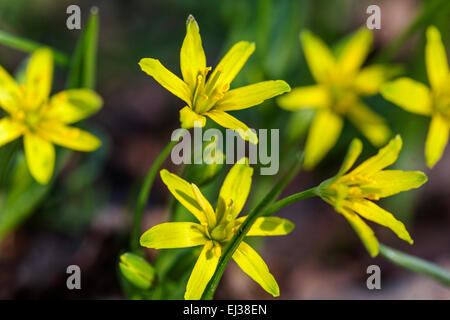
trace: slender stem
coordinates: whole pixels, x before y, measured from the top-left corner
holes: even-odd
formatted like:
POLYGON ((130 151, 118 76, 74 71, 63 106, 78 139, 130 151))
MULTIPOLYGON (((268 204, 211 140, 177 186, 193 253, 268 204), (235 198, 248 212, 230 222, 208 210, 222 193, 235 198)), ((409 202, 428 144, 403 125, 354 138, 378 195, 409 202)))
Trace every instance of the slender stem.
POLYGON ((303 162, 303 153, 301 153, 295 160, 293 164, 281 181, 276 184, 273 188, 262 200, 255 208, 251 210, 246 219, 230 241, 227 243, 219 260, 218 265, 214 274, 207 286, 202 297, 202 300, 211 300, 213 296, 227 265, 235 251, 238 247, 253 224, 257 218, 261 216, 265 211, 276 199, 289 182, 293 179, 300 169, 303 162))
MULTIPOLYGON (((8 46, 15 49, 27 52, 33 52, 37 49, 46 45, 23 38, 7 33, 3 31, 0 31, 0 44, 8 46)), ((67 66, 69 62, 68 56, 64 53, 58 50, 52 48, 54 56, 55 63, 61 66, 67 66)))
POLYGON ((381 255, 393 263, 404 268, 424 275, 430 277, 443 284, 450 287, 450 272, 434 264, 427 261, 414 256, 409 255, 397 250, 391 248, 380 243, 379 245, 380 253, 381 255))
POLYGON ((415 18, 403 32, 398 36, 381 51, 373 60, 378 63, 390 61, 393 59, 404 44, 416 31, 426 24, 434 17, 435 13, 444 10, 450 3, 448 0, 433 0, 435 1, 424 2, 423 6, 415 18))
POLYGON ((162 164, 170 153, 173 147, 177 144, 178 140, 170 141, 167 145, 159 155, 149 170, 139 193, 135 209, 135 212, 133 224, 130 241, 130 246, 132 251, 138 253, 140 250, 139 242, 139 238, 141 231, 141 225, 143 213, 146 206, 147 202, 154 180, 159 169, 162 164))
POLYGON ((287 206, 293 203, 309 198, 316 196, 317 196, 316 189, 315 187, 292 195, 284 198, 276 202, 269 207, 264 211, 263 216, 269 216, 287 206))

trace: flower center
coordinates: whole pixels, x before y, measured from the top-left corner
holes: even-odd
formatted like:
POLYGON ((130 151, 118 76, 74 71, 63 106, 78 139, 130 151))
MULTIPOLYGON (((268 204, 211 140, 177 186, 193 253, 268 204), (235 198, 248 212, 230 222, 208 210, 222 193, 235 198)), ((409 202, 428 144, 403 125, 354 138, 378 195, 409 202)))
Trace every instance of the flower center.
POLYGON ((197 78, 197 82, 192 99, 192 105, 194 111, 200 114, 204 113, 210 110, 219 100, 223 98, 225 92, 229 91, 229 84, 224 84, 220 81, 220 77, 223 73, 223 70, 220 68, 216 69, 206 81, 207 75, 211 69, 211 67, 207 67, 203 72, 198 74, 197 78))

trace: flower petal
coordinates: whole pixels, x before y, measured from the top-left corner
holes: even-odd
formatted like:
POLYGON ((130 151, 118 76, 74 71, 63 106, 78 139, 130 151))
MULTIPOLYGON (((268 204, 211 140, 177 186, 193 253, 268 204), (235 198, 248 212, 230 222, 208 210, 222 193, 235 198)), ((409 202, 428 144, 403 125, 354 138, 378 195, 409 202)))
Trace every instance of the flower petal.
POLYGON ((159 224, 146 231, 140 238, 140 244, 145 247, 149 248, 160 249, 178 248, 191 247, 205 244, 208 240, 202 231, 202 226, 196 223, 186 222, 171 222, 159 224))
POLYGON ((383 85, 382 86, 380 91, 384 98, 410 112, 425 115, 430 115, 432 110, 432 98, 430 90, 423 84, 414 80, 407 78, 401 78, 383 85))
POLYGON ((195 127, 204 127, 206 124, 206 117, 203 116, 199 114, 192 110, 189 106, 185 106, 185 107, 181 109, 179 113, 180 115, 180 120, 181 126, 182 128, 189 129, 195 127))
POLYGON ((379 252, 379 246, 378 241, 374 234, 373 230, 355 213, 345 209, 341 208, 338 212, 342 214, 347 220, 360 238, 370 255, 373 257, 377 256, 379 252))
POLYGON ((244 41, 240 41, 233 46, 226 54, 219 63, 210 76, 206 85, 207 87, 216 77, 216 75, 219 71, 220 73, 216 83, 222 85, 229 85, 239 72, 255 49, 255 45, 256 44, 244 41))
POLYGON ((20 103, 19 102, 22 96, 22 93, 19 87, 14 80, 10 75, 4 68, 0 66, 0 107, 6 111, 11 115, 18 111, 20 107, 20 103))
POLYGON ((436 114, 432 116, 431 122, 428 133, 425 146, 425 155, 427 166, 431 168, 440 160, 447 144, 449 135, 449 124, 440 114, 436 114))
POLYGON ((425 58, 427 70, 428 78, 432 88, 438 92, 443 88, 449 73, 449 68, 445 48, 442 42, 440 33, 438 29, 433 26, 429 26, 426 32, 427 39, 425 51, 425 58))
POLYGON ((391 135, 391 131, 382 117, 381 117, 360 101, 352 106, 347 112, 347 116, 354 126, 358 128, 367 139, 375 146, 381 146, 385 144, 391 135))
POLYGON ((407 190, 414 189, 419 187, 427 181, 427 176, 423 172, 417 171, 388 170, 383 170, 378 172, 371 176, 371 180, 375 182, 361 185, 360 187, 364 193, 371 193, 375 194, 380 197, 387 197, 407 190))
POLYGON ((5 118, 0 119, 0 146, 2 146, 16 139, 21 136, 24 132, 25 131, 25 127, 20 123, 15 121, 8 117, 3 117, 5 118))
POLYGON ((88 132, 82 130, 78 128, 72 127, 67 126, 58 122, 50 121, 41 123, 39 127, 39 132, 41 136, 57 145, 65 147, 71 149, 84 152, 89 152, 93 151, 97 149, 101 146, 101 141, 95 136, 88 132))
POLYGON ((45 115, 47 119, 56 120, 63 123, 68 124, 74 123, 86 118, 95 113, 101 108, 103 103, 102 99, 98 94, 91 90, 85 89, 72 89, 70 90, 63 91, 52 96, 49 103, 49 108, 45 115))
POLYGON ((175 198, 189 211, 193 214, 202 225, 208 225, 208 219, 203 210, 201 205, 197 201, 196 197, 192 188, 191 184, 176 175, 171 173, 163 168, 160 172, 161 178, 175 198))
POLYGON ((362 143, 359 139, 355 138, 354 138, 351 143, 348 149, 347 153, 339 171, 336 176, 336 178, 340 177, 341 176, 351 169, 351 168, 354 164, 361 153, 362 151, 362 143))
POLYGON ((358 30, 347 42, 342 49, 338 57, 337 61, 338 67, 346 74, 353 74, 359 69, 366 59, 372 44, 373 40, 373 36, 371 31, 364 27, 358 30))
POLYGON ((305 169, 311 169, 320 162, 327 153, 335 144, 340 134, 343 125, 343 121, 341 117, 328 109, 325 109, 318 112, 311 125, 306 143, 305 152, 305 158, 304 165, 305 169))
POLYGON ((35 51, 32 55, 28 64, 26 75, 25 95, 28 107, 33 109, 38 107, 48 99, 51 90, 53 74, 53 55, 51 50, 47 48, 43 48, 35 51))
POLYGON ((378 206, 374 203, 368 200, 364 199, 360 199, 351 202, 350 207, 355 211, 364 218, 386 227, 390 229, 400 238, 412 244, 413 242, 403 223, 395 218, 392 214, 378 206))
POLYGON ((291 111, 307 108, 324 108, 330 106, 331 102, 331 98, 328 91, 326 87, 321 85, 315 85, 309 86, 295 88, 289 93, 277 99, 279 106, 284 109, 291 111))
POLYGON ((379 92, 381 86, 390 76, 390 70, 388 66, 384 65, 371 65, 364 68, 356 75, 354 79, 353 86, 358 93, 365 95, 373 95, 379 92))
POLYGON ((215 272, 220 257, 217 253, 216 247, 212 241, 207 241, 195 265, 188 281, 184 298, 187 300, 199 300, 202 296, 205 289, 215 272))
POLYGON ((396 137, 390 140, 390 141, 386 146, 379 150, 377 154, 373 156, 366 160, 348 174, 351 175, 362 175, 368 177, 376 173, 394 163, 397 159, 402 147, 402 140, 400 136, 396 134, 396 137))
POLYGON ((216 224, 216 217, 213 209, 210 203, 209 202, 203 195, 199 189, 195 184, 191 183, 192 190, 198 205, 200 206, 207 219, 209 228, 213 228, 216 224))
POLYGON ((41 184, 47 184, 50 180, 53 173, 55 160, 55 150, 53 145, 36 134, 32 133, 26 133, 24 137, 24 146, 28 167, 32 176, 41 184))
MULTIPOLYGON (((286 219, 278 217, 258 217, 255 221, 246 235, 247 236, 271 236, 286 235, 290 233, 294 229, 295 225, 290 221, 286 219)), ((239 228, 239 227, 245 220, 248 216, 243 216, 235 220, 235 228, 239 228)))
POLYGON ((243 138, 241 139, 247 140, 254 144, 258 144, 258 138, 255 132, 251 130, 243 123, 234 117, 223 111, 217 110, 211 110, 203 115, 207 116, 222 127, 234 130, 243 138))
POLYGON ((142 70, 146 73, 154 78, 159 84, 172 93, 184 101, 191 107, 191 97, 192 93, 188 85, 182 80, 163 66, 159 60, 151 58, 144 58, 140 60, 139 64, 142 70))
POLYGON ((204 52, 197 22, 192 15, 189 15, 186 27, 186 35, 183 42, 180 54, 180 66, 184 81, 187 83, 193 92, 196 86, 198 73, 203 73, 206 68, 206 58, 204 52))
POLYGON ((224 96, 214 107, 215 110, 228 111, 245 109, 260 104, 266 100, 290 91, 290 87, 285 81, 279 80, 270 80, 261 82, 235 89, 226 92, 224 96))
POLYGON ((244 272, 248 275, 255 281, 266 291, 275 297, 279 297, 279 288, 277 283, 274 277, 269 271, 268 267, 264 261, 254 249, 244 242, 241 243, 232 256, 234 260, 244 272))
POLYGON ((220 190, 216 213, 218 223, 224 219, 231 221, 236 218, 244 206, 248 196, 251 186, 253 170, 249 165, 246 158, 244 163, 240 162, 236 163, 230 170, 225 179, 220 190), (227 216, 224 215, 226 211, 227 216))
POLYGON ((311 73, 316 81, 320 83, 324 83, 328 82, 330 74, 334 70, 336 66, 336 62, 334 56, 324 42, 319 38, 309 31, 304 31, 300 33, 300 38, 302 45, 305 57, 307 61, 311 73))

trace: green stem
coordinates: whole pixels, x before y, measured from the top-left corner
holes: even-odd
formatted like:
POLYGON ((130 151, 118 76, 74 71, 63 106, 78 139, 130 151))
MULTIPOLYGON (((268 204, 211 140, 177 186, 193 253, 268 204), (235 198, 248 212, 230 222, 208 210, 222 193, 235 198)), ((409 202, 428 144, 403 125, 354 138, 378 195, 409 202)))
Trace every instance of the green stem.
POLYGON ((264 211, 263 216, 269 216, 287 206, 293 203, 309 198, 317 196, 316 189, 315 187, 292 195, 284 198, 276 202, 264 211))
POLYGON ((422 259, 412 256, 391 248, 380 243, 379 245, 380 253, 381 255, 393 263, 404 268, 424 275, 430 277, 443 284, 450 287, 450 272, 434 264, 422 259))
POLYGON ((162 164, 168 156, 173 148, 177 143, 179 139, 175 139, 177 140, 170 141, 167 145, 159 155, 149 170, 139 193, 135 209, 135 212, 133 224, 130 241, 130 246, 132 251, 136 253, 140 253, 139 238, 141 231, 141 225, 143 213, 145 209, 150 192, 157 173, 162 164))
MULTIPOLYGON (((27 39, 12 35, 3 31, 0 31, 0 44, 2 44, 18 50, 31 53, 41 47, 45 47, 45 45, 27 39)), ((54 56, 55 63, 63 67, 68 66, 69 62, 68 56, 64 53, 58 50, 51 48, 53 52, 54 56)))
POLYGON ((274 187, 253 210, 251 210, 246 219, 230 241, 227 243, 219 260, 218 265, 214 274, 207 286, 202 297, 202 300, 211 300, 213 296, 227 265, 235 251, 238 247, 253 224, 257 218, 263 214, 276 199, 289 182, 293 179, 300 169, 303 162, 303 153, 298 157, 296 157, 294 163, 280 182, 277 183, 274 187))
POLYGON ((379 63, 389 61, 393 59, 404 44, 415 32, 423 26, 429 23, 437 12, 444 10, 450 3, 448 0, 437 0, 433 1, 424 1, 423 6, 415 18, 405 30, 383 49, 373 60, 379 63))

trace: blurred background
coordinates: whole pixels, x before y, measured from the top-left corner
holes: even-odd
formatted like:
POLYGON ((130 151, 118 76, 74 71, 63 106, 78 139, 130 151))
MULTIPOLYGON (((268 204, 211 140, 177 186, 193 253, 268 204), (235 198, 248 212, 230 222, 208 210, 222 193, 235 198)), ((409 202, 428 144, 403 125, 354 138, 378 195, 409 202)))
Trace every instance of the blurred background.
MULTIPOLYGON (((140 185, 148 169, 179 125, 178 111, 184 104, 140 70, 137 62, 144 57, 155 57, 179 76, 179 53, 185 33, 185 20, 192 13, 199 24, 208 65, 214 66, 232 44, 240 40, 254 41, 257 49, 232 85, 234 87, 268 79, 284 79, 293 87, 314 83, 303 55, 298 36, 301 29, 309 28, 331 46, 366 23, 366 9, 374 1, 241 0, 217 1, 172 0, 82 1, 22 0, 0 0, 0 30, 51 46, 69 54, 73 53, 80 31, 66 29, 66 7, 72 3, 81 6, 83 27, 92 6, 98 7, 100 20, 97 89, 104 99, 103 110, 83 124, 104 140, 103 148, 91 154, 72 153, 50 189, 42 192, 42 201, 17 219, 17 223, 0 237, 0 298, 69 298, 73 299, 126 298, 123 282, 118 275, 118 256, 128 249, 133 207, 140 185), (66 286, 66 267, 72 264, 80 265, 82 272, 82 289, 69 291, 66 286)), ((319 199, 310 199, 286 208, 278 214, 295 222, 296 227, 290 236, 253 241, 280 285, 282 299, 450 299, 450 290, 422 276, 403 270, 380 258, 371 259, 346 220, 319 199), (379 265, 382 273, 381 290, 368 291, 366 268, 372 264, 379 265)), ((423 151, 429 119, 408 113, 377 96, 366 100, 372 109, 383 115, 394 132, 403 135, 404 147, 396 167, 406 170, 423 170, 430 178, 422 188, 383 200, 381 205, 405 223, 415 242, 412 247, 398 239, 387 229, 372 225, 381 242, 434 262, 450 270, 450 147, 432 172, 425 167, 423 151)), ((450 48, 450 8, 445 1, 386 0, 375 2, 381 7, 381 30, 374 30, 375 44, 367 63, 378 61, 402 64, 405 75, 427 83, 424 59, 424 29, 432 23, 440 29, 448 53, 450 48)), ((290 156, 302 148, 311 112, 290 113, 279 109, 273 100, 256 108, 235 112, 250 128, 280 128, 281 147, 280 160, 282 173, 290 156)), ((283 193, 287 195, 312 187, 335 174, 353 137, 363 137, 347 122, 338 143, 314 171, 300 173, 283 193)), ((217 299, 266 299, 271 298, 231 261, 216 294, 217 299)), ((144 216, 143 231, 168 219, 168 207, 172 207, 167 190, 157 178, 144 216)), ((0 45, 0 64, 11 72, 18 69, 27 54, 0 45)), ((277 176, 255 177, 246 209, 267 193, 277 176)), ((227 167, 217 179, 207 187, 208 198, 214 202, 227 167)), ((57 67, 53 92, 63 89, 67 72, 57 67)), ((364 159, 377 151, 364 138, 364 159)), ((158 251, 146 250, 148 261, 155 262, 158 251)), ((173 172, 178 169, 168 161, 164 166, 173 172)))

